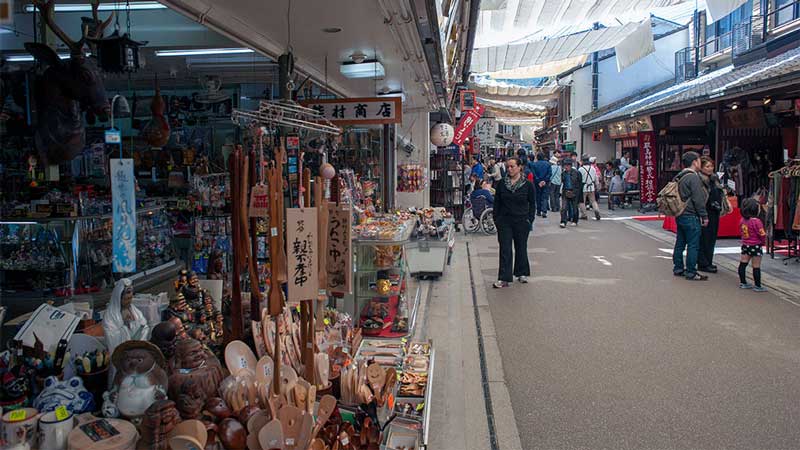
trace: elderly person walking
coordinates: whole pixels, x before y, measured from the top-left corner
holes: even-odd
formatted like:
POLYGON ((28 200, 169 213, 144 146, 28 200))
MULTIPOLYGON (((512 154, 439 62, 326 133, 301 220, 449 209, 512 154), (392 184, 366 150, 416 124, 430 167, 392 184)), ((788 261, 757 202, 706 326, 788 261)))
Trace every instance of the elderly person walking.
POLYGON ((530 266, 527 253, 527 243, 529 234, 536 216, 536 196, 533 184, 522 175, 523 166, 519 158, 513 157, 507 160, 507 176, 495 184, 495 194, 493 214, 497 230, 498 241, 500 246, 498 280, 493 284, 493 288, 504 288, 511 284, 516 276, 520 283, 527 283, 530 275, 530 266))

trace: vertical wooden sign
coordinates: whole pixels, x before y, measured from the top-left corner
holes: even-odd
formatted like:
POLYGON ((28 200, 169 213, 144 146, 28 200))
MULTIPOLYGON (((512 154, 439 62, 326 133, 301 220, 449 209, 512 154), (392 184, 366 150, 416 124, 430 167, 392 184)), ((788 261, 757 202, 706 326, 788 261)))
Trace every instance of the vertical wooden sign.
POLYGON ((328 278, 327 288, 330 292, 348 294, 352 292, 352 257, 351 228, 352 214, 349 206, 341 205, 331 202, 329 206, 329 217, 327 237, 327 259, 326 266, 328 278))
POLYGON ((317 298, 319 286, 318 261, 317 250, 318 252, 317 231, 317 208, 286 208, 288 271, 288 302, 293 303, 317 298))

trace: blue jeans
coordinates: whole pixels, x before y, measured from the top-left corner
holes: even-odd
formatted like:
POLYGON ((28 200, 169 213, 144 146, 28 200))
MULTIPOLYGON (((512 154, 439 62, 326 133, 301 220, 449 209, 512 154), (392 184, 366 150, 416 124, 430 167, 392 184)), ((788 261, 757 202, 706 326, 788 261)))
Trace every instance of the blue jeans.
POLYGON ((702 227, 698 216, 685 214, 676 218, 677 226, 677 234, 676 241, 673 253, 673 272, 677 274, 682 272, 687 278, 691 278, 695 276, 697 272, 697 263, 701 233, 702 227), (683 254, 685 248, 686 250, 686 263, 685 268, 683 254))
POLYGON ((546 183, 543 187, 538 186, 538 184, 535 185, 535 190, 537 209, 537 214, 547 214, 548 210, 549 196, 550 183, 546 183))

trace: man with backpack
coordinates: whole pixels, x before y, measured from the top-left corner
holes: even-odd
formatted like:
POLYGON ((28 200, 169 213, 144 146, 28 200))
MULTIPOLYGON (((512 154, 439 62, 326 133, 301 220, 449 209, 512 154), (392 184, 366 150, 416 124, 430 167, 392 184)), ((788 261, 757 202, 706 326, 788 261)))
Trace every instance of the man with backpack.
POLYGON ((595 194, 599 181, 596 169, 590 164, 588 156, 583 158, 583 163, 579 169, 583 184, 583 201, 580 205, 581 213, 581 219, 586 220, 587 218, 587 204, 591 205, 596 220, 600 221, 600 212, 595 194))
POLYGON ((580 175, 577 170, 572 167, 572 160, 567 158, 563 160, 563 168, 561 176, 561 217, 560 228, 566 228, 568 222, 576 226, 578 225, 579 216, 578 211, 578 201, 583 195, 582 187, 583 183, 580 175))
POLYGON ((700 154, 690 151, 681 156, 684 169, 659 193, 658 200, 659 208, 664 214, 676 216, 677 230, 676 242, 673 252, 673 275, 678 276, 684 276, 687 280, 698 281, 708 280, 707 276, 697 273, 697 261, 702 228, 708 224, 708 214, 706 208, 707 195, 699 174, 701 167, 700 154), (683 254, 686 248, 686 257, 685 266, 683 254))

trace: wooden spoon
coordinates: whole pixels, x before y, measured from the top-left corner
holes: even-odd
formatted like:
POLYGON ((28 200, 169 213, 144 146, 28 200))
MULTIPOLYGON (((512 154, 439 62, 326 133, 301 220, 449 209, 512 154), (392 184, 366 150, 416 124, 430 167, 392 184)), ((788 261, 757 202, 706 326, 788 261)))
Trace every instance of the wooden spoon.
POLYGON ((322 427, 326 424, 336 407, 337 402, 336 398, 331 395, 326 395, 321 398, 317 412, 317 421, 314 427, 312 435, 312 440, 317 436, 322 427))
POLYGON ((302 418, 299 435, 299 440, 298 449, 306 450, 310 443, 313 431, 314 425, 314 420, 313 415, 309 414, 304 414, 302 418))
POLYGON ((278 418, 280 421, 282 426, 284 439, 284 446, 287 450, 300 449, 299 444, 300 444, 299 440, 302 424, 303 414, 303 410, 292 406, 287 406, 278 411, 278 418))
POLYGON ((374 363, 367 368, 367 378, 369 382, 373 392, 376 396, 380 396, 381 392, 382 392, 386 377, 384 369, 379 365, 374 363))
POLYGON ((283 430, 281 422, 277 419, 269 422, 259 431, 258 438, 260 445, 263 450, 285 450, 284 441, 283 430))

